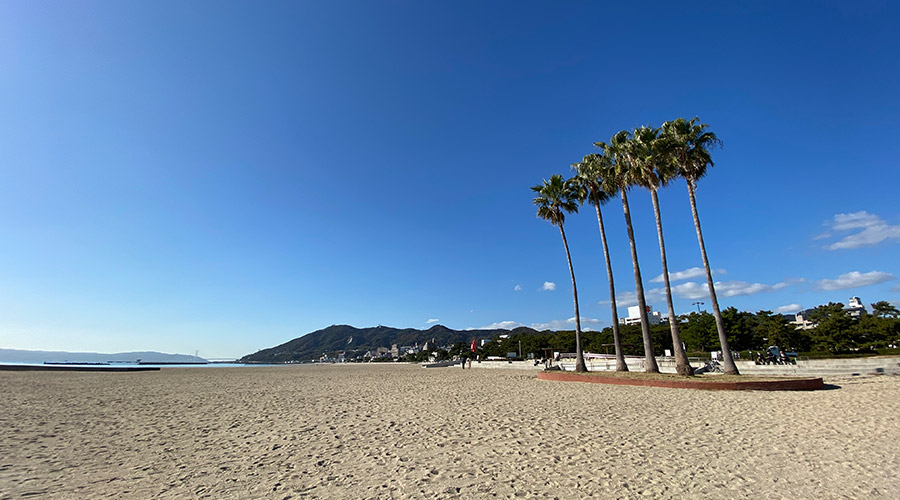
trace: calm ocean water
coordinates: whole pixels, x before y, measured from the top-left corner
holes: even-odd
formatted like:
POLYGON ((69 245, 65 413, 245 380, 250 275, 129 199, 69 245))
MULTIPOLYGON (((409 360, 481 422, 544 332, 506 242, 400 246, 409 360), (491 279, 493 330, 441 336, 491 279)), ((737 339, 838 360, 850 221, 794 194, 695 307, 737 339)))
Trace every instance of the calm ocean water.
POLYGON ((96 364, 86 363, 82 364, 78 363, 72 363, 60 364, 58 363, 46 364, 42 362, 0 362, 0 365, 27 366, 47 366, 70 367, 88 367, 100 369, 107 368, 142 367, 179 368, 207 368, 230 367, 252 367, 275 366, 289 366, 287 365, 261 364, 223 363, 193 364, 159 364, 147 363, 143 364, 131 363, 122 363, 96 364))

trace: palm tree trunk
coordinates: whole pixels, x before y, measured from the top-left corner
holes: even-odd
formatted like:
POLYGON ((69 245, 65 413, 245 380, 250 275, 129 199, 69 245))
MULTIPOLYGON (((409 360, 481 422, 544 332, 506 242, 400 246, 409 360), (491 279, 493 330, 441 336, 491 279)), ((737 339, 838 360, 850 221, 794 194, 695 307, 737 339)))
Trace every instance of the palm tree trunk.
POLYGON ((615 295, 615 290, 611 264, 603 220, 599 204, 595 204, 605 261, 608 278, 611 307, 611 312, 613 336, 616 360, 616 371, 628 371, 628 369, 622 349, 615 295))
POLYGON ((630 209, 627 197, 626 191, 623 187, 621 190, 623 209, 630 246, 634 272, 636 292, 640 314, 645 356, 645 371, 649 373, 658 373, 659 369, 654 355, 646 304, 643 287, 632 224, 630 214, 630 209))
POLYGON ((706 276, 711 303, 716 322, 717 329, 723 356, 723 371, 727 374, 739 375, 739 372, 735 364, 733 359, 725 330, 716 295, 703 237, 695 199, 695 182, 691 179, 687 179, 691 208, 706 276))
POLYGON ((576 331, 576 361, 575 372, 585 372, 587 371, 583 355, 581 336, 581 331, 579 305, 576 282, 568 245, 562 223, 559 227, 564 245, 571 277, 574 300, 576 331))
POLYGON ((679 333, 678 320, 675 314, 671 292, 670 282, 667 265, 667 258, 665 248, 657 190, 651 188, 651 198, 655 215, 661 258, 662 268, 668 311, 668 317, 673 343, 673 349, 676 365, 676 370, 679 375, 686 376, 693 376, 693 370, 686 356, 679 333))

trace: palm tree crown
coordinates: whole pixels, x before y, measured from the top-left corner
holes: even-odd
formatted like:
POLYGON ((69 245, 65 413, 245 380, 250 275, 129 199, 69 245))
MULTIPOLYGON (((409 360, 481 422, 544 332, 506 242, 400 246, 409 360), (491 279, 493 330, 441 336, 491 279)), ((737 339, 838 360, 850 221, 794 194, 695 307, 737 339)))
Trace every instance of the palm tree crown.
POLYGON ((705 175, 708 167, 714 166, 709 150, 721 146, 721 142, 714 133, 708 130, 708 125, 699 123, 699 118, 695 117, 689 121, 681 118, 663 123, 661 128, 663 136, 668 138, 672 158, 677 164, 678 174, 694 187, 697 180, 705 175))
POLYGON ((628 178, 634 183, 653 191, 665 186, 678 175, 676 164, 672 161, 672 141, 666 136, 660 134, 660 129, 642 126, 634 130, 631 139, 627 142, 628 155, 631 162, 631 167, 628 178))
POLYGON ((610 159, 605 155, 598 153, 594 153, 584 156, 582 161, 572 165, 578 174, 571 180, 580 190, 580 196, 596 206, 603 206, 613 199, 617 190, 613 183, 614 176, 611 170, 612 166, 610 159))
POLYGON ((548 180, 544 180, 541 185, 534 186, 530 189, 538 194, 533 200, 534 205, 538 207, 537 216, 548 221, 557 226, 562 226, 565 221, 565 213, 578 213, 579 191, 571 180, 564 180, 561 175, 555 174, 548 180))

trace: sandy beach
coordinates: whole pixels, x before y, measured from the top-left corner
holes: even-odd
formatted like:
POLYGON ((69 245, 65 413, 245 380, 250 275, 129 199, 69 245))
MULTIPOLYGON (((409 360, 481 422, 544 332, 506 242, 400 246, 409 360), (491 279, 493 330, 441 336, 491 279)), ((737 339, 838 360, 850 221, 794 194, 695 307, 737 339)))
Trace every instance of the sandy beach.
POLYGON ((167 368, 158 372, 107 373, 0 372, 0 499, 35 498, 561 498, 895 498, 900 488, 900 377, 882 376, 825 379, 836 388, 809 393, 717 392, 538 381, 532 371, 429 369, 406 365, 330 365, 245 368, 167 368))

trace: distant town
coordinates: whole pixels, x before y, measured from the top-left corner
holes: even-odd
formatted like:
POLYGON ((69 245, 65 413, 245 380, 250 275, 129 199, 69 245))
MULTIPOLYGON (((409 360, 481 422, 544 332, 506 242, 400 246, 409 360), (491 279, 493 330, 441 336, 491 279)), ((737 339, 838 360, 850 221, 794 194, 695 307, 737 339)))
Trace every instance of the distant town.
MULTIPOLYGON (((411 362, 430 363, 469 357, 485 359, 538 359, 556 352, 574 352, 574 331, 539 331, 524 327, 513 330, 452 330, 438 325, 428 330, 396 329, 383 326, 359 329, 344 325, 334 325, 273 348, 245 357, 244 362, 312 363, 377 362, 411 362)), ((852 296, 846 304, 832 303, 784 314, 769 311, 747 312, 730 307, 723 310, 723 320, 735 352, 760 351, 773 346, 815 357, 849 354, 886 354, 900 344, 900 312, 890 303, 883 301, 873 303, 868 309, 860 297, 852 296)), ((718 348, 713 315, 699 308, 703 303, 696 303, 699 310, 677 316, 685 348, 693 356, 708 356, 718 348)), ((625 355, 639 355, 641 340, 639 308, 628 307, 628 316, 619 320, 625 355)), ((653 338, 659 356, 667 356, 671 348, 667 317, 647 307, 653 338)), ((601 330, 583 332, 585 350, 595 353, 610 353, 612 344, 611 327, 601 330)))

